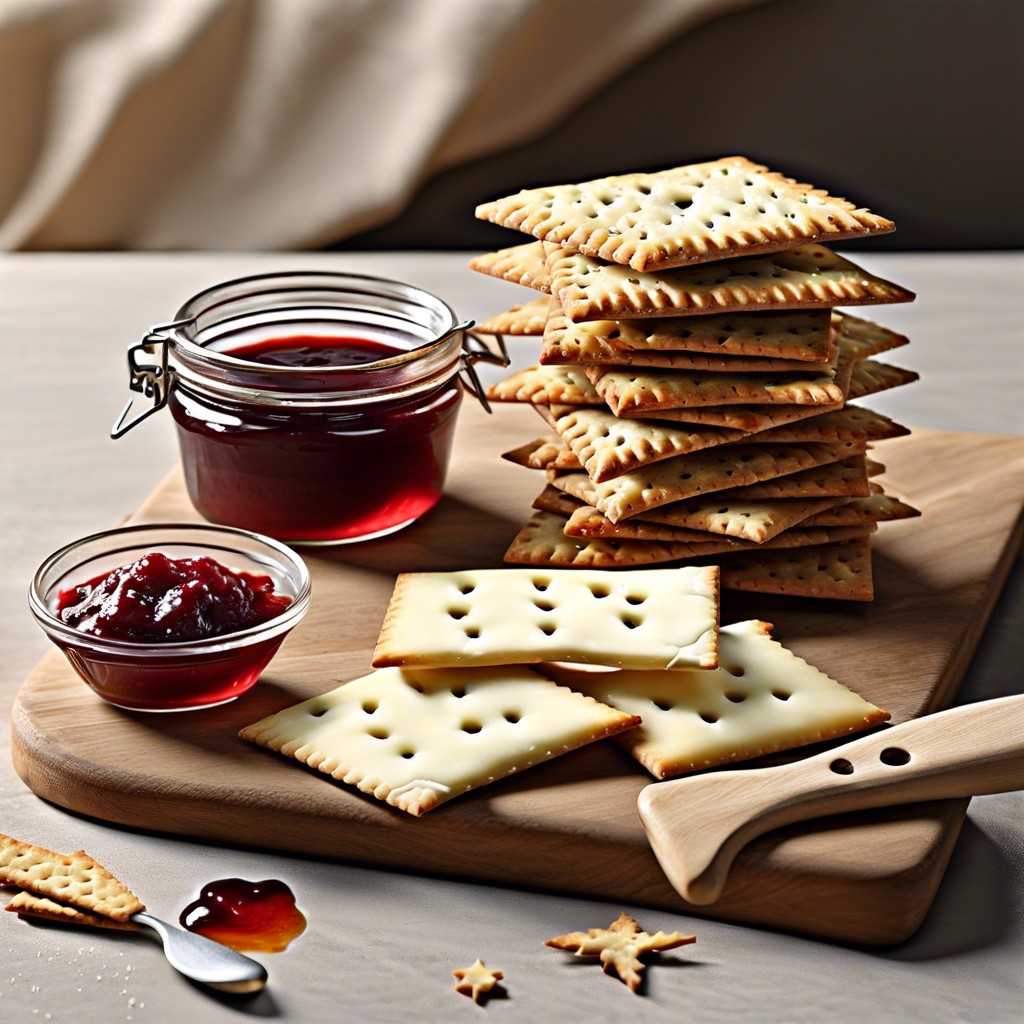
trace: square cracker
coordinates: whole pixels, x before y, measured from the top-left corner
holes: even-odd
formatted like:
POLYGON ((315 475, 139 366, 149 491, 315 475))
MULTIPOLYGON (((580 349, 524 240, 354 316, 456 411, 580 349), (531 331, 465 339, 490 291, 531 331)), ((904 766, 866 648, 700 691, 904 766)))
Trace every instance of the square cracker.
POLYGON ((725 373, 591 366, 585 371, 596 392, 617 416, 627 413, 655 418, 659 410, 706 406, 764 404, 825 406, 833 407, 844 402, 843 388, 832 378, 832 370, 807 373, 766 374, 760 373, 725 373))
POLYGON ((507 563, 568 568, 620 569, 640 566, 682 562, 709 555, 738 551, 806 547, 862 537, 876 527, 853 526, 802 530, 798 528, 785 531, 761 545, 721 535, 706 534, 696 541, 667 538, 647 538, 641 535, 653 525, 645 523, 635 526, 633 520, 620 525, 622 536, 591 537, 568 533, 569 522, 555 514, 537 510, 520 530, 505 553, 504 559, 507 563))
POLYGON ((797 444, 737 444, 679 456, 646 466, 594 485, 595 500, 590 502, 614 523, 672 502, 768 480, 843 459, 864 450, 852 442, 797 444))
POLYGON ((523 666, 433 669, 385 668, 272 715, 240 730, 244 739, 280 753, 416 816, 471 790, 637 724, 638 719, 541 678, 523 666))
POLYGON ((544 332, 552 300, 544 296, 513 306, 509 309, 477 323, 474 328, 476 333, 522 336, 541 336, 544 332))
POLYGON ((685 665, 711 667, 717 663, 716 644, 718 613, 717 568, 707 567, 701 570, 675 569, 630 573, 513 570, 469 570, 451 573, 407 573, 398 577, 374 653, 374 667, 403 666, 434 667, 527 664, 553 660, 618 666, 675 668, 685 665))
POLYGON ((546 293, 550 293, 550 276, 546 263, 546 254, 542 243, 534 242, 505 248, 475 257, 469 263, 470 269, 483 274, 513 283, 533 288, 546 293))
POLYGON ((565 316, 557 300, 549 300, 552 306, 544 329, 540 363, 620 364, 627 365, 659 355, 678 357, 684 355, 723 359, 765 359, 807 363, 819 363, 829 360, 832 349, 832 319, 828 309, 708 314, 682 317, 661 317, 644 320, 597 320, 575 323, 565 316))
POLYGON ((878 726, 891 716, 771 639, 769 623, 747 621, 721 627, 721 666, 715 670, 676 672, 585 671, 565 666, 544 666, 544 674, 565 685, 642 718, 641 727, 619 735, 614 739, 659 780, 836 738, 878 726))
POLYGON ((128 919, 132 914, 145 909, 141 901, 122 883, 83 851, 65 855, 0 834, 0 885, 9 885, 120 921, 128 919))
POLYGON ((814 514, 806 520, 806 526, 839 526, 890 521, 917 517, 922 514, 919 510, 886 493, 877 485, 871 485, 871 494, 867 497, 849 499, 841 504, 814 514))
POLYGON ((844 408, 795 422, 774 427, 750 436, 757 441, 784 442, 827 441, 855 441, 872 442, 910 434, 909 429, 872 410, 854 405, 846 405, 844 408))
POLYGON ((854 366, 847 398, 852 401, 896 387, 911 383, 919 379, 919 373, 871 359, 864 359, 854 366))
POLYGON ((121 921, 54 900, 25 891, 18 891, 3 909, 16 913, 21 917, 29 917, 64 924, 73 924, 98 928, 133 931, 139 930, 139 925, 130 919, 121 921))
POLYGON ((825 599, 868 601, 873 600, 873 591, 870 536, 864 536, 853 540, 791 550, 741 552, 717 556, 722 574, 722 586, 733 590, 825 599))
POLYGON ((841 402, 830 405, 798 405, 744 404, 713 406, 692 406, 675 409, 648 411, 641 409, 623 411, 623 418, 653 420, 682 424, 713 426, 742 430, 747 433, 760 433, 774 427, 792 423, 829 412, 837 411, 843 407, 841 402))
POLYGON ((571 366, 549 366, 543 367, 534 365, 513 374, 486 388, 486 396, 489 400, 499 402, 516 402, 542 404, 603 405, 601 398, 590 383, 583 368, 571 366))
POLYGON ((739 155, 650 173, 642 172, 605 177, 581 183, 534 188, 478 206, 475 216, 593 256, 645 271, 789 248, 802 242, 831 241, 894 230, 894 223, 813 186, 798 182, 739 155))
MULTIPOLYGON (((613 523, 592 506, 582 505, 569 515, 565 528, 566 535, 592 537, 635 537, 642 539, 704 541, 724 536, 755 545, 768 544, 781 535, 788 536, 803 528, 814 512, 832 507, 844 500, 840 497, 814 500, 792 499, 758 502, 719 502, 695 500, 682 501, 618 523, 613 523)), ((817 540, 803 540, 802 543, 824 543, 834 538, 825 537, 817 540)), ((847 523, 828 525, 861 525, 869 520, 851 521, 847 523)))
POLYGON ((550 407, 550 417, 552 425, 591 477, 599 482, 654 462, 740 440, 746 435, 742 431, 713 427, 688 427, 618 418, 605 408, 555 405, 550 407))
POLYGON ((898 285, 878 277, 821 245, 808 245, 768 255, 744 257, 723 263, 678 268, 657 273, 634 271, 616 264, 602 262, 572 250, 542 243, 547 247, 548 289, 557 296, 567 317, 572 320, 625 319, 734 311, 813 308, 912 301, 914 294, 898 285))
POLYGON ((503 453, 500 457, 525 468, 561 471, 566 470, 578 470, 582 468, 575 454, 565 446, 560 438, 538 438, 503 453))

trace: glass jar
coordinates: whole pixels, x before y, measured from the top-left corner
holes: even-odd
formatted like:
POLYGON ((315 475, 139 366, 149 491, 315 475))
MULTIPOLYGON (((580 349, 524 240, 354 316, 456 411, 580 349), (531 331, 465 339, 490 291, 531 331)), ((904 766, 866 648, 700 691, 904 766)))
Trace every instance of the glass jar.
POLYGON ((459 323, 450 307, 439 298, 411 285, 363 275, 322 272, 295 272, 248 277, 213 287, 186 301, 172 323, 156 327, 129 352, 131 387, 153 399, 153 407, 126 425, 127 406, 111 435, 116 437, 166 403, 175 421, 188 493, 197 510, 209 520, 273 536, 286 542, 336 544, 381 537, 411 524, 435 505, 442 494, 463 387, 461 370, 471 375, 466 385, 481 397, 473 365, 477 360, 507 362, 466 333, 472 322, 459 323), (298 347, 299 341, 332 352, 323 366, 315 358, 301 366, 259 361, 266 347, 298 347), (332 360, 346 345, 360 361, 345 365, 332 360), (158 359, 156 364, 142 363, 143 353, 158 359))

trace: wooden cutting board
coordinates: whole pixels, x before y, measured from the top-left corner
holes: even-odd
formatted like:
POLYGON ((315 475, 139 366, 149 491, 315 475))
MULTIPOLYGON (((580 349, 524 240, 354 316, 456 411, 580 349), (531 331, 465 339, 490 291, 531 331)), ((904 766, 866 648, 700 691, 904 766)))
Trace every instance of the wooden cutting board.
MULTIPOLYGON (((610 742, 591 746, 491 785, 416 820, 235 736, 240 726, 365 673, 396 572, 496 566, 543 482, 540 476, 500 460, 499 453, 538 434, 536 414, 520 408, 499 408, 491 418, 466 403, 446 498, 424 521, 389 539, 308 554, 314 582, 312 608, 254 689, 234 703, 202 712, 165 715, 132 714, 107 705, 82 686, 56 650, 42 661, 21 688, 12 710, 12 750, 16 770, 38 795, 71 810, 130 827, 504 885, 594 896, 632 906, 649 905, 857 943, 894 943, 912 935, 930 905, 966 813, 966 800, 938 802, 819 820, 764 836, 738 858, 724 897, 710 908, 690 908, 670 887, 648 846, 636 809, 637 794, 652 778, 610 742)), ((948 706, 953 700, 1020 543, 1024 522, 1024 438, 923 431, 879 446, 887 489, 924 510, 923 518, 881 525, 875 544, 876 601, 860 605, 723 593, 723 622, 756 616, 774 623, 776 638, 870 700, 892 711, 894 723, 948 706)), ((195 518, 176 471, 151 496, 134 521, 180 521, 195 518)))

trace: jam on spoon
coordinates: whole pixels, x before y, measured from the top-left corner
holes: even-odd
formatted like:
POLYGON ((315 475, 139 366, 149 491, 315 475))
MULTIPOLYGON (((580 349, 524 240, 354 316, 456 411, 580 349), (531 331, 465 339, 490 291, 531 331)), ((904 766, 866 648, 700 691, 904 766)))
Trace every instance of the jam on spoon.
POLYGON ((281 952, 306 929, 306 918, 296 905, 294 894, 285 883, 274 879, 253 882, 237 878, 215 880, 203 886, 199 898, 182 911, 179 920, 182 927, 239 951, 256 952, 281 952))

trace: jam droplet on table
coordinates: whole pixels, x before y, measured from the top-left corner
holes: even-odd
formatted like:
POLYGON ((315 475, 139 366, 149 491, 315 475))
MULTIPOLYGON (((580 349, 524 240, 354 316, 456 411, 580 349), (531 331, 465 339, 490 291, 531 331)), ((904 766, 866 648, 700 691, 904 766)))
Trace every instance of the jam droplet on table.
POLYGON ((249 881, 237 877, 210 882, 203 887, 199 898, 184 909, 179 920, 184 928, 242 952, 281 952, 306 929, 307 920, 297 907, 293 893, 285 883, 277 880, 249 881))
POLYGON ((188 642, 244 630, 275 618, 292 602, 289 597, 274 593, 274 582, 267 576, 232 571, 208 556, 173 559, 159 552, 149 552, 128 565, 58 593, 56 613, 67 625, 85 633, 109 639, 145 643, 188 642))

